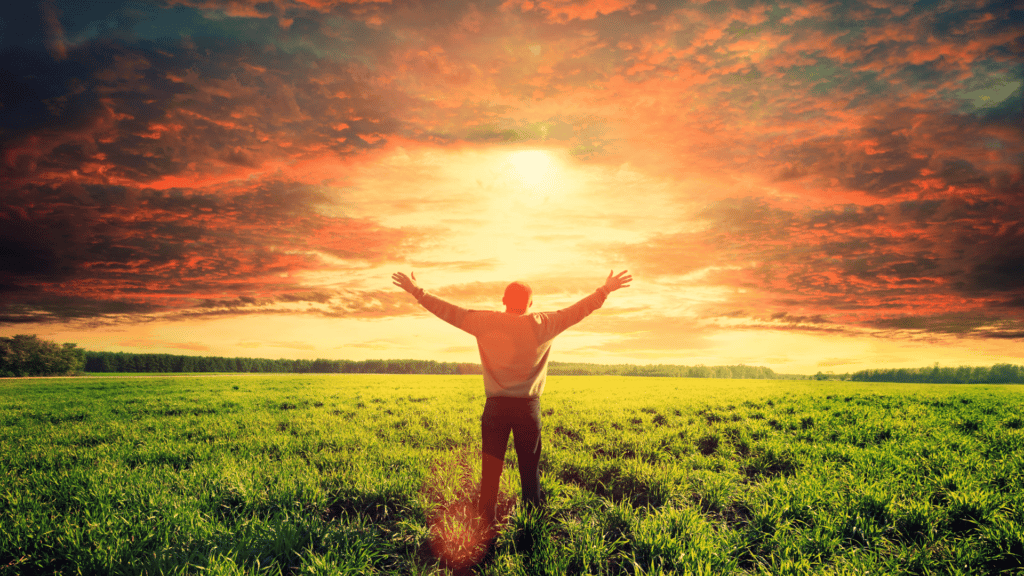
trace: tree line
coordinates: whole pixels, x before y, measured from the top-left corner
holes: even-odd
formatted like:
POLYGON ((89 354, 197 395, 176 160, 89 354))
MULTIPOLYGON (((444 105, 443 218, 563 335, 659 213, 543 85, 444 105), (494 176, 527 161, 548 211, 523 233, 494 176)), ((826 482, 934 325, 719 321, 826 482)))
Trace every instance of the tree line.
POLYGON ((86 352, 72 343, 58 344, 54 342, 40 339, 33 335, 17 335, 12 337, 0 337, 0 377, 43 376, 71 375, 80 373, 84 367, 86 352))
MULTIPOLYGON (((71 343, 60 344, 40 339, 34 335, 18 335, 11 337, 0 337, 0 377, 77 375, 83 372, 104 373, 246 372, 257 373, 326 373, 433 374, 482 374, 481 364, 408 359, 348 360, 316 359, 279 359, 86 351, 71 343)), ((931 383, 1024 383, 1024 367, 1010 364, 996 364, 990 367, 975 366, 943 367, 936 365, 926 368, 870 369, 840 376, 820 373, 813 377, 820 380, 833 379, 872 382, 931 383)), ((766 367, 741 365, 729 366, 636 365, 624 364, 610 365, 553 361, 549 365, 549 375, 600 375, 708 378, 802 379, 809 376, 778 374, 766 367)))
POLYGON ((468 363, 440 362, 429 360, 399 359, 355 361, 351 360, 309 359, 279 359, 136 353, 86 351, 85 372, 105 373, 110 372, 133 373, 158 372, 162 373, 191 372, 287 373, 378 373, 401 374, 482 374, 481 366, 468 363))
MULTIPOLYGON (((371 373, 398 374, 482 374, 482 366, 478 363, 439 362, 430 360, 396 359, 382 359, 361 361, 320 359, 304 360, 178 355, 86 351, 85 371, 98 373, 111 372, 133 373, 138 372, 248 372, 271 373, 371 373)), ((747 366, 703 366, 649 365, 643 366, 550 362, 548 371, 549 375, 599 375, 740 378, 778 378, 770 368, 747 366)))
POLYGON ((850 375, 849 379, 855 381, 879 382, 918 383, 943 383, 958 384, 981 383, 1024 383, 1024 366, 1008 364, 996 364, 990 367, 977 366, 941 367, 936 364, 931 367, 887 369, 869 369, 856 372, 850 375))
MULTIPOLYGON (((42 376, 75 375, 83 372, 98 373, 187 373, 196 372, 245 373, 325 373, 438 374, 483 374, 480 363, 464 363, 409 359, 340 360, 326 359, 279 359, 236 357, 179 355, 160 353, 140 353, 87 351, 69 343, 61 345, 40 339, 33 335, 20 335, 12 338, 0 338, 0 376, 42 376)), ((794 376, 777 374, 769 368, 756 366, 704 366, 603 364, 550 362, 548 373, 552 375, 602 375, 710 378, 754 378, 769 379, 794 376)))
MULTIPOLYGON (((783 377, 767 367, 742 365, 728 366, 712 366, 698 365, 694 366, 674 365, 636 365, 624 364, 610 365, 579 363, 566 363, 551 361, 547 372, 551 375, 604 375, 703 378, 771 379, 778 379, 783 377)), ((807 377, 786 375, 787 378, 800 379, 807 377)))

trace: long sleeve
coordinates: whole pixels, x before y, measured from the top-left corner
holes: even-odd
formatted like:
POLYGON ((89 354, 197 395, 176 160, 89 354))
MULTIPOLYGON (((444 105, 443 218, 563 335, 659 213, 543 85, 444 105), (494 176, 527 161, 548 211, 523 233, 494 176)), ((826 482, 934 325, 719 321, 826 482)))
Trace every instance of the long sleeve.
POLYGON ((466 321, 471 311, 450 303, 438 297, 428 293, 421 288, 414 294, 419 304, 442 320, 462 330, 470 332, 466 321))
POLYGON ((485 391, 488 396, 535 397, 542 393, 545 385, 549 353, 553 340, 558 334, 577 323, 603 305, 609 292, 602 287, 573 305, 559 311, 527 314, 511 314, 506 312, 470 310, 455 305, 419 289, 413 293, 420 305, 444 321, 476 337, 484 374, 485 391))
POLYGON ((602 286, 593 293, 569 307, 551 313, 539 313, 534 315, 536 324, 535 331, 538 342, 547 342, 568 328, 578 323, 603 305, 608 295, 608 291, 602 286))

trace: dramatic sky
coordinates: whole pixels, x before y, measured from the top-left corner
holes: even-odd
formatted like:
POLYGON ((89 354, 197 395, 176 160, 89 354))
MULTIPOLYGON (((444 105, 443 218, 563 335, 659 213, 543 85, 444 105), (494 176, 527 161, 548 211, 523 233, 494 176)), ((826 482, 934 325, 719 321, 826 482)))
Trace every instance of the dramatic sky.
POLYGON ((534 310, 558 310, 598 288, 610 270, 629 269, 636 281, 555 342, 553 360, 584 362, 765 365, 783 373, 845 372, 870 367, 1024 363, 1024 55, 1024 2, 975 0, 700 1, 596 0, 419 1, 271 0, 49 0, 4 3, 0 26, 0 335, 31 334, 96 350, 282 358, 415 358, 476 362, 473 338, 430 316, 390 281, 393 271, 413 271, 423 287, 466 308, 499 309, 504 285, 519 279, 534 286, 534 310))

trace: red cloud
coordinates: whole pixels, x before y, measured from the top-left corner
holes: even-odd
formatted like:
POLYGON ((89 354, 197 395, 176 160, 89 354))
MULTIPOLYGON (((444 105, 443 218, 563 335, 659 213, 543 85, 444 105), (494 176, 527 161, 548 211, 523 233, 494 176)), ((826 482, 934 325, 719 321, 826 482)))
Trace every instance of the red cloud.
MULTIPOLYGON (((1010 270, 1018 270, 1024 259, 1019 226, 1000 233, 990 230, 993 216, 1009 211, 1020 214, 1021 206, 969 203, 959 200, 905 202, 897 204, 795 211, 781 210, 757 199, 720 201, 699 215, 707 225, 702 231, 657 236, 646 242, 622 247, 620 257, 627 258, 636 274, 645 277, 676 277, 703 270, 704 274, 686 281, 693 284, 741 288, 727 303, 713 304, 708 313, 722 314, 724 310, 743 310, 742 316, 757 317, 796 310, 840 325, 870 327, 885 318, 904 316, 937 317, 950 314, 977 314, 1021 296, 1020 283, 1011 281, 1010 270)), ((1024 310, 1014 315, 1003 309, 1001 314, 1024 322, 1024 310)), ((945 331, 949 328, 929 324, 934 330, 945 331)))
POLYGON ((39 5, 43 15, 45 27, 46 45, 52 57, 57 60, 65 60, 67 57, 67 41, 63 27, 59 19, 61 12, 56 6, 52 0, 43 0, 39 5))
POLYGON ((38 203, 32 211, 8 209, 0 218, 6 232, 0 235, 1 244, 15 248, 0 271, 0 282, 10 303, 36 301, 36 306, 65 316, 102 314, 119 308, 140 311, 188 309, 204 301, 247 295, 264 299, 294 292, 302 287, 289 277, 291 273, 333 269, 337 264, 321 255, 359 263, 401 258, 418 236, 411 231, 391 229, 369 220, 322 216, 316 210, 327 200, 305 186, 276 182, 257 182, 217 187, 200 192, 192 190, 112 189, 92 186, 77 198, 61 190, 23 189, 19 203, 38 203), (39 234, 45 230, 63 230, 59 233, 39 234))
MULTIPOLYGON (((265 18, 275 14, 267 8, 268 2, 260 0, 168 0, 169 5, 184 5, 206 10, 212 10, 223 11, 226 15, 234 17, 259 18, 265 18)), ((269 0, 271 4, 282 14, 295 9, 310 10, 326 14, 336 9, 358 5, 381 3, 388 4, 392 0, 269 0)), ((283 23, 285 28, 292 23, 291 19, 283 18, 283 23)))
POLYGON ((549 21, 559 23, 566 23, 576 19, 585 20, 590 20, 595 18, 599 15, 609 14, 633 7, 637 0, 506 0, 500 7, 505 10, 513 10, 521 12, 535 11, 544 13, 549 21))
MULTIPOLYGON (((674 12, 627 0, 506 2, 501 10, 450 4, 450 12, 414 3, 278 0, 267 2, 184 0, 176 3, 219 12, 219 27, 243 23, 232 18, 278 18, 282 36, 244 41, 200 35, 185 41, 88 40, 68 47, 59 71, 29 65, 23 77, 45 76, 47 93, 35 123, 3 132, 2 178, 10 264, 0 281, 23 304, 32 290, 44 294, 40 307, 70 315, 109 312, 118 305, 178 310, 210 301, 203 311, 237 309, 238 295, 273 303, 304 291, 288 274, 330 270, 340 259, 359 266, 408 257, 430 231, 389 228, 371 218, 328 217, 318 187, 339 185, 368 152, 424 145, 438 147, 500 141, 566 143, 580 159, 620 166, 672 184, 685 211, 705 202, 700 231, 642 230, 651 240, 622 250, 647 275, 703 272, 705 281, 749 290, 726 303, 746 310, 803 307, 811 314, 863 323, 884 314, 963 311, 997 302, 1009 307, 1020 298, 1009 283, 1021 254, 1000 244, 1017 242, 1021 140, 1015 100, 969 113, 957 95, 969 84, 1013 77, 1020 32, 1005 23, 1009 9, 998 3, 952 15, 950 2, 926 9, 880 0, 853 7, 827 1, 780 6, 693 3, 674 12), (841 28, 851 18, 859 20, 857 31, 841 28), (770 198, 745 205, 735 197, 770 198), (74 79, 59 75, 76 65, 74 79)), ((361 309, 335 295, 315 301, 331 313, 383 314, 396 307, 361 309)), ((451 289, 453 294, 485 300, 484 288, 451 289)))
POLYGON ((832 2, 822 2, 810 1, 797 4, 781 4, 780 7, 789 10, 788 14, 779 21, 783 24, 789 25, 804 20, 820 20, 827 19, 835 10, 836 4, 832 2))

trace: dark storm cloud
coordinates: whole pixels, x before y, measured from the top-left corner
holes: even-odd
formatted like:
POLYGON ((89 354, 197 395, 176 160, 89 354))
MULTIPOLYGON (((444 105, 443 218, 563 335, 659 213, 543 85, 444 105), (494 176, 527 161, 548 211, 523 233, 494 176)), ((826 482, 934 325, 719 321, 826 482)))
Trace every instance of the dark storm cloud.
POLYGON ((324 196, 312 188, 281 183, 268 183, 245 190, 234 188, 201 194, 177 189, 162 191, 90 186, 74 193, 51 189, 21 190, 23 199, 41 204, 45 209, 8 208, 2 217, 0 274, 10 315, 28 318, 83 316, 209 305, 203 303, 226 301, 222 294, 243 294, 228 298, 253 305, 258 299, 291 301, 307 297, 313 302, 322 301, 322 295, 299 288, 282 273, 323 268, 320 252, 366 262, 399 256, 413 237, 412 233, 385 228, 366 220, 321 216, 316 209, 324 203, 324 196), (43 315, 15 312, 32 302, 43 315), (119 294, 119 305, 108 302, 112 290, 119 294))
MULTIPOLYGON (((788 3, 580 1, 508 2, 350 2, 339 0, 80 2, 47 1, 42 4, 7 3, 0 45, 0 226, 0 293, 8 320, 177 309, 189 314, 235 314, 305 305, 314 314, 380 316, 411 311, 385 294, 307 289, 285 275, 348 265, 363 266, 407 257, 425 232, 388 228, 370 218, 344 218, 344 204, 322 188, 344 180, 348 162, 396 142, 435 146, 546 143, 566 146, 577 159, 631 166, 643 173, 681 181, 691 174, 771 181, 771 196, 754 183, 700 190, 693 228, 651 229, 649 241, 619 249, 649 277, 704 272, 707 283, 751 290, 718 308, 771 324, 826 329, 844 322, 865 326, 955 332, 949 311, 1017 314, 1022 307, 1022 119, 1020 7, 1007 2, 909 4, 897 1, 788 3)), ((484 299, 495 286, 450 287, 452 296, 484 299)), ((484 270, 494 263, 452 260, 441 267, 484 270)), ((985 323, 966 323, 965 334, 980 331, 985 323)))
MULTIPOLYGON (((1002 293, 1014 296, 1024 296, 1024 224, 1022 220, 1017 220, 995 234, 978 240, 973 246, 972 262, 966 283, 966 289, 971 292, 990 293, 988 292, 1002 293)), ((974 239, 968 235, 962 239, 966 243, 974 239)))
MULTIPOLYGON (((54 59, 46 15, 26 10, 4 24, 25 19, 29 31, 6 34, 0 59, 0 138, 3 208, 0 213, 0 296, 7 322, 168 310, 222 300, 222 294, 253 294, 272 302, 281 294, 295 299, 296 286, 280 274, 325 267, 319 253, 359 262, 373 262, 402 253, 412 233, 389 229, 369 220, 320 215, 319 210, 333 202, 312 186, 286 180, 237 181, 231 170, 254 170, 271 160, 286 165, 329 152, 341 158, 380 145, 391 134, 404 130, 385 107, 404 100, 399 94, 383 100, 360 79, 358 64, 312 58, 296 45, 296 38, 319 27, 300 20, 291 35, 271 38, 292 51, 238 37, 154 35, 154 41, 132 37, 142 19, 114 6, 87 14, 62 7, 68 36, 80 40, 54 59)), ((184 8, 169 16, 183 21, 202 17, 184 8)))
POLYGON ((37 278, 58 279, 71 277, 79 267, 78 259, 81 255, 82 233, 73 225, 75 218, 70 212, 56 213, 52 220, 42 222, 30 216, 25 210, 15 206, 6 206, 0 214, 0 278, 13 280, 37 278))
POLYGON ((907 316, 879 318, 869 323, 872 326, 884 329, 905 330, 914 330, 962 335, 967 335, 981 328, 991 326, 1000 322, 996 317, 979 316, 975 314, 957 314, 953 313, 933 316, 907 316))
POLYGON ((283 51, 268 43, 198 35, 193 38, 126 41, 118 38, 100 38, 72 48, 66 61, 55 61, 43 52, 14 47, 6 52, 2 71, 6 78, 0 112, 0 140, 5 150, 2 172, 5 178, 36 179, 47 176, 55 178, 76 170, 99 181, 124 180, 147 184, 166 176, 235 168, 254 168, 273 158, 296 158, 329 152, 343 156, 379 146, 393 133, 414 133, 388 111, 410 99, 381 87, 369 87, 355 76, 363 74, 358 63, 308 57, 308 50, 283 51))
MULTIPOLYGON (((719 109, 751 116, 751 133, 728 145, 739 171, 750 156, 756 156, 779 181, 803 179, 828 186, 834 178, 845 189, 860 191, 882 198, 928 191, 924 175, 940 172, 950 185, 979 185, 1001 172, 1016 172, 1014 167, 991 162, 991 150, 1020 149, 1020 90, 1008 97, 1002 92, 992 102, 983 88, 1021 81, 1024 74, 1018 50, 1024 36, 1009 23, 1021 19, 1021 12, 1002 2, 924 7, 882 2, 833 4, 809 3, 800 20, 790 21, 802 9, 770 10, 760 21, 740 27, 738 11, 733 17, 733 30, 746 32, 730 43, 728 30, 717 43, 728 50, 749 41, 749 47, 771 48, 769 33, 785 35, 765 56, 739 63, 730 86, 705 82, 700 92, 706 102, 718 104, 719 109), (949 168, 967 163, 977 170, 968 175, 949 168)), ((722 117, 720 110, 697 117, 722 117)), ((725 149, 718 157, 730 158, 725 149)))
POLYGON ((89 73, 88 67, 73 61, 56 61, 45 53, 15 47, 0 52, 0 135, 0 177, 8 178, 31 169, 31 160, 22 160, 13 148, 18 141, 33 133, 71 133, 87 129, 101 111, 97 95, 89 92, 83 80, 89 73))
MULTIPOLYGON (((654 238, 647 243, 628 246, 624 252, 632 255, 638 272, 647 275, 673 275, 708 269, 705 283, 746 286, 759 292, 741 313, 751 318, 768 318, 794 324, 844 322, 880 328, 918 329, 949 333, 973 332, 991 323, 986 316, 1013 306, 1024 294, 1024 231, 1019 207, 996 200, 975 201, 953 198, 906 201, 891 205, 845 206, 828 209, 788 210, 772 206, 767 200, 751 198, 716 201, 699 213, 701 231, 654 238), (963 306, 965 298, 972 313, 943 314, 941 310, 963 306), (817 314, 793 314, 794 307, 817 314), (982 313, 981 319, 971 323, 971 314, 982 313)), ((743 305, 745 298, 737 294, 732 300, 743 305)), ((715 304, 713 315, 725 314, 715 304)))
POLYGON ((302 314, 327 318, 345 318, 364 319, 396 317, 423 313, 422 308, 403 293, 392 291, 370 290, 326 290, 310 291, 291 287, 294 291, 255 297, 231 297, 206 299, 190 307, 183 307, 163 315, 163 319, 189 320, 248 315, 287 315, 302 314))
POLYGON ((781 165, 776 169, 778 180, 798 179, 809 175, 821 182, 834 177, 846 190, 861 191, 879 198, 930 192, 939 184, 945 187, 992 189, 998 178, 1007 178, 1014 166, 1006 164, 991 164, 989 152, 1006 146, 1020 146, 1019 139, 1015 142, 1011 117, 993 121, 920 108, 890 111, 870 125, 841 136, 814 138, 793 145, 781 144, 772 154, 781 165))

